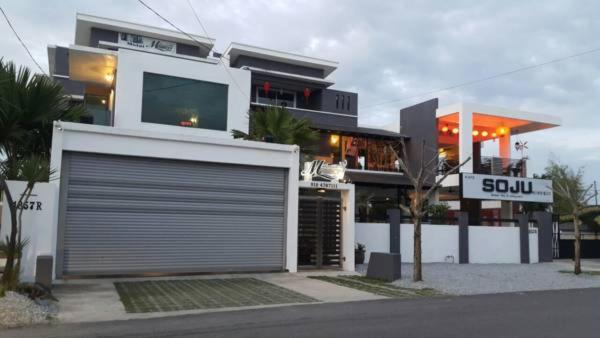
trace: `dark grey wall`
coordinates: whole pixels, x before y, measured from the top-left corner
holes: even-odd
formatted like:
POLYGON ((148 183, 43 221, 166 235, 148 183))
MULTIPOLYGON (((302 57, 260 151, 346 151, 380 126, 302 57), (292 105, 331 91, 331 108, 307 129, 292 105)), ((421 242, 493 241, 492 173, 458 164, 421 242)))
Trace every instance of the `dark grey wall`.
MULTIPOLYGON (((409 158, 409 167, 414 171, 418 170, 421 157, 422 147, 422 142, 425 141, 425 146, 424 157, 426 162, 436 156, 438 146, 437 141, 436 110, 438 107, 438 99, 436 98, 400 110, 400 133, 411 138, 406 142, 407 150, 407 154, 409 158)), ((435 167, 435 164, 432 164, 432 171, 435 167)), ((433 179, 428 183, 433 183, 433 179)))
POLYGON ((55 50, 55 54, 54 75, 60 75, 69 76, 69 49, 64 47, 59 47, 57 46, 55 50))
POLYGON ((353 117, 347 117, 317 112, 311 112, 292 108, 288 108, 294 117, 299 118, 307 118, 316 126, 322 125, 342 127, 346 126, 355 127, 357 124, 357 119, 353 117))
POLYGON ((358 94, 354 93, 330 89, 324 89, 321 94, 321 110, 331 112, 350 115, 357 116, 358 104, 358 94))
POLYGON ((118 43, 118 32, 99 28, 92 27, 90 37, 89 46, 94 47, 98 47, 99 41, 103 41, 115 43, 118 43))
POLYGON ((178 54, 196 57, 206 57, 210 51, 206 48, 201 48, 198 46, 189 45, 185 44, 177 43, 176 46, 176 53, 178 54))
POLYGON ((293 65, 275 61, 261 59, 243 55, 240 55, 231 66, 234 67, 241 68, 242 66, 246 66, 260 68, 270 70, 283 72, 313 77, 324 78, 324 74, 322 70, 298 65, 293 65))

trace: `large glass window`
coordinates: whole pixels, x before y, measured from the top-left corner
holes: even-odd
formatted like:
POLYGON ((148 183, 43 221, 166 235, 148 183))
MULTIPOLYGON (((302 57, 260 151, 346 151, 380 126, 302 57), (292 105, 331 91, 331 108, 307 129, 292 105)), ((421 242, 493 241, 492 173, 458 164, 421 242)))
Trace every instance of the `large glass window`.
POLYGON ((287 107, 296 107, 296 93, 292 91, 285 90, 278 88, 270 88, 268 92, 263 89, 265 88, 257 87, 256 99, 257 103, 272 105, 287 107))
POLYGON ((144 73, 142 107, 142 122, 154 123, 186 127, 227 131, 227 107, 228 85, 151 73, 144 73))
POLYGON ((355 184, 355 220, 358 222, 372 222, 376 223, 381 222, 387 222, 387 210, 393 208, 399 208, 399 203, 406 203, 407 198, 404 195, 404 191, 398 186, 391 186, 369 185, 355 184))
POLYGON ((104 95, 86 94, 84 98, 84 104, 86 112, 80 117, 80 122, 89 124, 102 125, 110 125, 110 112, 108 106, 109 97, 104 95))

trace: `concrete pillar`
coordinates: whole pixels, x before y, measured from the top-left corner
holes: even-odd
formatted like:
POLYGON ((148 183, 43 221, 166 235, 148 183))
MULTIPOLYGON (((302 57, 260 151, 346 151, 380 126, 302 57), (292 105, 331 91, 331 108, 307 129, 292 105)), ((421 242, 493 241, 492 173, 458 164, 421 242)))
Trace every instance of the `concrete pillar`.
MULTIPOLYGON (((472 136, 473 124, 473 113, 466 107, 464 105, 459 113, 459 162, 461 163, 473 155, 473 140, 472 136)), ((473 161, 468 161, 464 166, 459 169, 459 172, 473 173, 473 161)))
POLYGON ((552 245, 553 235, 552 218, 552 214, 547 212, 541 211, 533 212, 533 219, 536 220, 538 229, 538 240, 539 262, 553 262, 553 249, 552 245))
POLYGON ((520 255, 522 264, 530 264, 529 245, 529 216, 526 214, 519 214, 517 218, 518 218, 518 222, 520 230, 520 255))
POLYGON ((400 235, 401 213, 401 209, 387 209, 387 213, 389 217, 390 227, 390 253, 400 253, 400 235))
POLYGON ((458 213, 459 241, 459 264, 465 264, 469 263, 469 218, 467 212, 460 212, 458 213))

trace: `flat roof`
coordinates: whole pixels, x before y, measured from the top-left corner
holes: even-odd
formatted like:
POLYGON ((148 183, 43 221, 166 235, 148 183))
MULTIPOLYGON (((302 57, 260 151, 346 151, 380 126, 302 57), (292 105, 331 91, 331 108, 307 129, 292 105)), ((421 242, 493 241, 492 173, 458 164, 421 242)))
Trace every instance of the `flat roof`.
POLYGON ((194 45, 202 44, 206 48, 206 55, 211 50, 214 45, 215 39, 203 36, 188 33, 193 39, 186 35, 178 31, 124 21, 85 14, 77 13, 76 18, 75 44, 87 46, 89 44, 92 27, 114 31, 141 35, 154 38, 178 43, 182 43, 194 45))
POLYGON ((337 69, 339 62, 328 60, 291 53, 234 42, 232 42, 223 54, 225 55, 229 55, 230 61, 230 65, 234 63, 240 55, 249 56, 266 60, 274 61, 323 70, 324 78, 337 69))
POLYGON ((473 113, 473 127, 493 127, 504 126, 511 129, 511 134, 520 134, 550 128, 560 126, 562 122, 559 116, 529 112, 516 109, 474 103, 462 102, 438 108, 436 112, 436 116, 439 122, 450 124, 458 124, 460 119, 459 114, 462 112, 469 112, 473 113))

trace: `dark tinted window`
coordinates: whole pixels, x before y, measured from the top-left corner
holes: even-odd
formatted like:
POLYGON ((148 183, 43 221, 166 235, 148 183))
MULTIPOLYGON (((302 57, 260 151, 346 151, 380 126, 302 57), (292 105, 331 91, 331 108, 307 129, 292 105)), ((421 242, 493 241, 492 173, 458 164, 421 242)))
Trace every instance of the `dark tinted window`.
POLYGON ((186 127, 227 131, 227 105, 228 85, 151 73, 144 73, 143 86, 142 113, 142 122, 154 123, 186 127))

